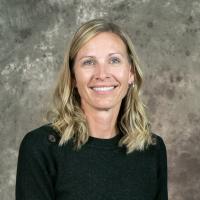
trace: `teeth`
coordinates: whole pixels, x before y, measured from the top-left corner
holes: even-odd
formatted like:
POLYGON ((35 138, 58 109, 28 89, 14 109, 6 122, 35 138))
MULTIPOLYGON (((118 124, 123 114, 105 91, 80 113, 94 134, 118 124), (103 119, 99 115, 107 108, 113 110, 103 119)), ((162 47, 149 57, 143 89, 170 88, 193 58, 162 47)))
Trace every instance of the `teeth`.
POLYGON ((114 89, 114 86, 110 87, 94 87, 93 89, 96 91, 109 91, 114 89))

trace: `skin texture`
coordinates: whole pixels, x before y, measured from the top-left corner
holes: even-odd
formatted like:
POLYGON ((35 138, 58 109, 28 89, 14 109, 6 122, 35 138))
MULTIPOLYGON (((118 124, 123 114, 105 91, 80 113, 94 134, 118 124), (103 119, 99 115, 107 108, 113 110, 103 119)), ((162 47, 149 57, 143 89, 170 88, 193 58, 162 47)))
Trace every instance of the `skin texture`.
POLYGON ((87 118, 89 126, 91 131, 91 135, 98 137, 109 138, 116 134, 116 121, 119 111, 122 100, 125 96, 127 92, 129 84, 134 81, 134 76, 131 70, 131 65, 128 60, 128 57, 126 47, 122 40, 115 34, 106 32, 99 34, 87 42, 79 51, 76 57, 75 62, 74 68, 75 78, 75 83, 79 93, 81 97, 81 106, 87 118), (97 87, 114 87, 114 89, 107 91, 97 91, 93 89, 97 87))

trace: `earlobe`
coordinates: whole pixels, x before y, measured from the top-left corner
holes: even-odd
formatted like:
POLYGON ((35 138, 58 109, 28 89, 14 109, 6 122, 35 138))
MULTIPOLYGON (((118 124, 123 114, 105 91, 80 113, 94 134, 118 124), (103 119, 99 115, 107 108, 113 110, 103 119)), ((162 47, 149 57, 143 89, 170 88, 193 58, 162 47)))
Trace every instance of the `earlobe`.
POLYGON ((129 85, 133 84, 133 82, 134 81, 130 80, 128 82, 129 85))

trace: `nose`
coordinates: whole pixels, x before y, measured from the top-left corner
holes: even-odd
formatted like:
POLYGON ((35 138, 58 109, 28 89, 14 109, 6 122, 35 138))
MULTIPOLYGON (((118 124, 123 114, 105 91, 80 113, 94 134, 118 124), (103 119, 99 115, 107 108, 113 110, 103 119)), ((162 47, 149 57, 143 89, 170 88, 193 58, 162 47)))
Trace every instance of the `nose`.
POLYGON ((103 80, 110 77, 109 68, 109 66, 103 63, 102 64, 98 64, 96 67, 95 78, 98 79, 103 80))

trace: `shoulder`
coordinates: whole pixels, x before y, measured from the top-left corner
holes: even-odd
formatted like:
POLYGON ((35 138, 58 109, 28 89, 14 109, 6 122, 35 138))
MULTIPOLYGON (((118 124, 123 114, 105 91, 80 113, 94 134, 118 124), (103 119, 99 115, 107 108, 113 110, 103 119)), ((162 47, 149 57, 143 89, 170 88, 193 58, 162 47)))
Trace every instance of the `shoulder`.
POLYGON ((56 145, 58 144, 59 136, 57 132, 55 131, 51 125, 52 124, 46 124, 32 130, 25 134, 20 145, 20 150, 28 151, 45 150, 43 149, 50 147, 48 146, 56 145))
POLYGON ((164 140, 163 137, 155 133, 152 133, 152 138, 155 143, 154 145, 157 150, 159 151, 163 150, 161 151, 166 151, 166 145, 164 140))
POLYGON ((58 145, 57 136, 58 138, 56 131, 49 125, 51 124, 46 124, 42 126, 41 126, 30 131, 24 136, 20 145, 18 157, 17 171, 17 175, 18 185, 25 184, 20 181, 24 180, 28 183, 33 184, 32 180, 30 179, 34 178, 37 178, 36 182, 38 183, 47 180, 45 177, 47 175, 54 177, 56 173, 55 163, 57 154, 58 145), (45 180, 42 179, 44 178, 45 180))
POLYGON ((163 139, 160 135, 153 133, 152 136, 155 141, 154 149, 155 149, 158 161, 161 164, 159 165, 166 166, 167 160, 167 152, 166 145, 163 139))

